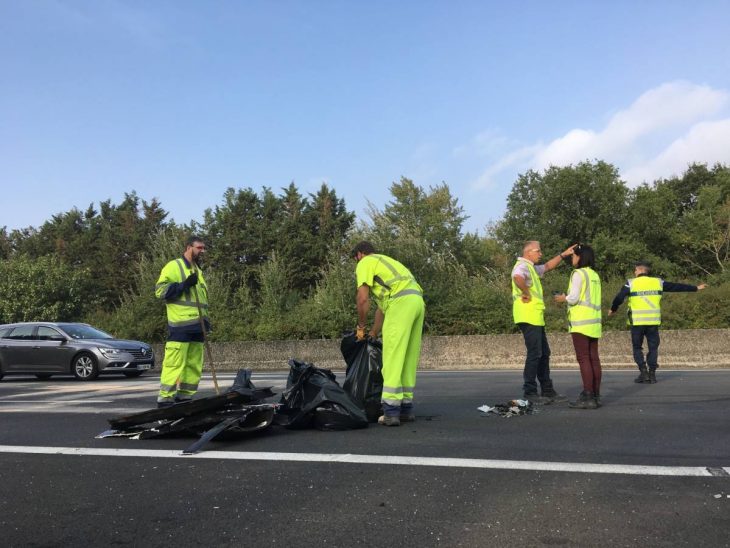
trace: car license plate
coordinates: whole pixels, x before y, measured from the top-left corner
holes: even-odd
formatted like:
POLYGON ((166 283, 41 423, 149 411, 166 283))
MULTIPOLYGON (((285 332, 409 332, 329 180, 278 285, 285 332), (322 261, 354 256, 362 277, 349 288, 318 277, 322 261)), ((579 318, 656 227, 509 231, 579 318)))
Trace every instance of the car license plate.
POLYGON ((140 364, 137 366, 138 370, 146 370, 151 369, 151 364, 140 364))

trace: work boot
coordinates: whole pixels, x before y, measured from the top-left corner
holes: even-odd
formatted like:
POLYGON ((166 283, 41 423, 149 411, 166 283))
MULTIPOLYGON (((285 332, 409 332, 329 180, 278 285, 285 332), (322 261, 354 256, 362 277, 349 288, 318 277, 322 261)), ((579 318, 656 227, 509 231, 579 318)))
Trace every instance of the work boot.
POLYGON ((650 378, 649 373, 645 367, 644 368, 640 368, 640 373, 638 377, 633 381, 636 383, 648 383, 650 382, 650 378))
POLYGON ((172 406, 175 405, 175 404, 174 400, 170 399, 165 399, 167 400, 159 401, 157 403, 157 408, 167 408, 172 406))
POLYGON ((594 392, 594 397, 597 407, 601 407, 602 406, 600 393, 598 392, 594 392))
POLYGON ((583 391, 579 396, 575 402, 570 402, 568 407, 575 409, 597 409, 598 406, 595 398, 593 392, 587 392, 583 391))
POLYGON ((399 416, 392 416, 384 415, 379 417, 378 424, 386 426, 400 426, 401 421, 399 416))
POLYGON ((653 384, 657 382, 656 375, 656 369, 650 369, 648 373, 648 381, 644 381, 653 384))
POLYGON ((175 403, 182 403, 192 401, 192 396, 182 396, 176 395, 174 399, 175 403))
POLYGON ((414 410, 412 405, 402 405, 400 411, 400 423, 407 422, 414 422, 416 418, 414 410))
POLYGON ((543 391, 542 396, 549 399, 549 403, 561 403, 569 401, 567 397, 558 393, 554 389, 549 391, 543 391))
POLYGON ((541 396, 537 394, 525 394, 523 399, 525 399, 534 405, 547 405, 554 401, 550 398, 545 396, 541 396))

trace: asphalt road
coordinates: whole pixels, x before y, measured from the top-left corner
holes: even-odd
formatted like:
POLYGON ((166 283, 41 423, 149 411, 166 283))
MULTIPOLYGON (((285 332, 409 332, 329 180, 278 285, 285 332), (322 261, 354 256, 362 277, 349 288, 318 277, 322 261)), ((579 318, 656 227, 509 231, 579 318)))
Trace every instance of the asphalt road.
MULTIPOLYGON (((39 382, 29 377, 5 377, 0 384, 0 537, 4 546, 168 546, 172 545, 269 546, 730 546, 730 370, 684 371, 661 371, 657 385, 634 385, 632 371, 604 371, 603 408, 596 410, 571 410, 565 404, 542 407, 536 415, 508 418, 481 415, 477 407, 520 397, 521 372, 426 372, 418 377, 416 423, 394 428, 373 425, 367 429, 344 432, 294 431, 275 428, 244 440, 210 443, 199 456, 181 457, 178 452, 194 441, 190 438, 139 440, 94 438, 108 427, 105 419, 152 407, 158 382, 153 376, 134 379, 107 377, 88 384, 61 377, 39 382), (376 463, 386 456, 401 456, 390 464, 376 463)), ((556 371, 553 376, 558 389, 574 398, 580 390, 576 371, 556 371)), ((282 390, 286 375, 254 374, 254 384, 282 390)), ((212 382, 207 378, 200 394, 213 394, 212 382)), ((232 376, 219 379, 223 388, 231 385, 232 376)))

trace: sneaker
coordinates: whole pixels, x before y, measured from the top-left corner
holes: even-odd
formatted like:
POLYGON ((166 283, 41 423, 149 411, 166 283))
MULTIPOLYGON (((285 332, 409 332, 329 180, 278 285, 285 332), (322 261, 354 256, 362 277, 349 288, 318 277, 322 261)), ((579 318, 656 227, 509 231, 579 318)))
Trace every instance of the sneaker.
POLYGON ((653 384, 657 382, 656 375, 656 370, 654 369, 650 369, 648 373, 648 381, 644 381, 653 384))
POLYGON ((534 405, 547 405, 553 402, 551 398, 543 396, 540 396, 536 394, 525 394, 523 399, 525 399, 534 405))
POLYGON ((570 408, 577 409, 597 409, 598 406, 593 393, 583 391, 575 401, 568 404, 570 408))
POLYGON ((650 378, 649 373, 646 369, 647 368, 642 368, 641 367, 639 376, 633 381, 636 383, 648 383, 650 382, 650 378))
POLYGON ((599 393, 598 392, 594 392, 594 397, 597 407, 601 407, 602 405, 601 401, 601 397, 599 393))
POLYGON ((556 392, 552 391, 553 392, 543 392, 542 396, 550 399, 550 403, 563 403, 568 401, 567 397, 556 392))
POLYGON ((378 420, 378 424, 386 426, 400 426, 400 416, 393 416, 381 415, 378 420))

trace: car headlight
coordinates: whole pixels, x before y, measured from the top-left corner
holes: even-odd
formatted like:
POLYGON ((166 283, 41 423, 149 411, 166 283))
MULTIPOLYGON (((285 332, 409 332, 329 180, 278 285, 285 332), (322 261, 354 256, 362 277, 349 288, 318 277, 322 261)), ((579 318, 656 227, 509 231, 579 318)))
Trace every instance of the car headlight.
POLYGON ((121 349, 111 348, 99 348, 99 350, 105 357, 110 358, 116 358, 127 352, 121 349))

